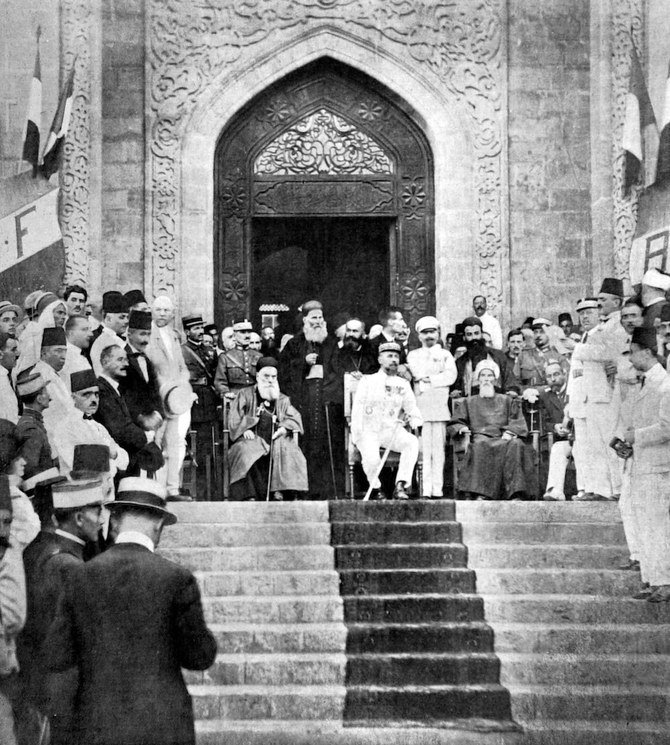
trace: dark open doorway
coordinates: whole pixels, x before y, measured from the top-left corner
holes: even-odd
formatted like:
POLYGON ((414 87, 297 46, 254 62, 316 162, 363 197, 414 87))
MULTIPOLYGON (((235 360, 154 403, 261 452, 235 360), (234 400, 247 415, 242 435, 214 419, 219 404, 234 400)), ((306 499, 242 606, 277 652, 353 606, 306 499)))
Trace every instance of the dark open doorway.
POLYGON ((259 306, 266 304, 285 304, 290 308, 289 319, 294 317, 300 304, 311 298, 319 298, 324 306, 324 313, 332 330, 337 314, 348 313, 360 316, 368 326, 375 323, 379 309, 389 303, 391 260, 390 242, 394 229, 394 220, 386 218, 356 217, 297 217, 293 218, 254 218, 252 222, 252 266, 251 270, 252 322, 258 324, 260 320, 259 306))

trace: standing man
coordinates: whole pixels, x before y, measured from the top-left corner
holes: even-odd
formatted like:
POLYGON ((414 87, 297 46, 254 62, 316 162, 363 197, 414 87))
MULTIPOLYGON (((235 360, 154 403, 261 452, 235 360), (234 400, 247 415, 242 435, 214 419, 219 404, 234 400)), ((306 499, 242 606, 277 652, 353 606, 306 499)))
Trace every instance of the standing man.
POLYGON ((453 388, 452 395, 474 395, 478 390, 478 380, 474 375, 474 371, 479 363, 484 360, 494 361, 498 374, 495 385, 498 392, 518 391, 512 368, 507 363, 506 355, 498 349, 486 347, 482 334, 483 329, 481 318, 477 317, 470 317, 463 320, 463 333, 466 352, 456 360, 458 376, 453 388))
POLYGON ((0 301, 0 332, 6 333, 14 337, 16 337, 19 319, 22 314, 20 307, 8 301, 0 301))
POLYGON ((15 435, 17 446, 17 454, 22 456, 25 461, 24 481, 27 481, 37 474, 49 471, 55 466, 54 456, 44 424, 43 413, 49 406, 51 399, 48 389, 49 384, 39 372, 35 372, 32 367, 19 373, 16 386, 19 399, 23 407, 23 412, 16 426, 15 435))
POLYGON ((535 318, 532 324, 532 328, 534 340, 534 346, 529 349, 522 349, 515 364, 514 373, 523 387, 529 386, 533 387, 546 385, 545 367, 551 361, 557 361, 567 374, 569 367, 569 360, 554 346, 550 342, 547 329, 551 324, 549 320, 542 318, 535 318))
POLYGON ((644 325, 648 327, 656 327, 659 322, 661 310, 663 305, 666 301, 666 294, 670 289, 670 275, 663 273, 656 269, 652 268, 647 271, 642 278, 640 296, 643 308, 644 325))
POLYGON ((82 315, 84 311, 88 296, 86 289, 79 285, 70 285, 65 288, 63 295, 63 300, 65 301, 68 317, 82 315))
POLYGON ((333 444, 328 438, 329 420, 326 416, 326 404, 337 397, 332 361, 338 345, 328 333, 322 310, 322 304, 316 300, 310 300, 302 305, 303 330, 289 340, 281 353, 279 363, 279 378, 280 386, 301 414, 305 433, 302 445, 307 461, 309 477, 309 490, 312 498, 324 498, 334 493, 330 460, 330 450, 333 444))
MULTIPOLYGON (((405 325, 402 310, 398 307, 392 305, 381 310, 378 316, 379 324, 382 326, 381 333, 370 339, 370 345, 371 353, 374 359, 378 359, 379 351, 379 346, 384 343, 392 342, 396 341, 396 337, 403 332, 405 325)), ((406 364, 406 354, 401 344, 401 348, 400 365, 406 364)))
POLYGON ((644 383, 623 405, 616 433, 619 443, 624 442, 629 448, 618 448, 629 469, 630 503, 630 519, 624 521, 627 539, 632 540, 631 551, 638 550, 642 582, 648 582, 649 587, 633 597, 657 603, 670 601, 670 477, 670 379, 657 358, 656 336, 654 328, 635 328, 633 332, 630 348, 631 363, 643 376, 644 383))
MULTIPOLYGON (((171 326, 175 311, 173 301, 167 295, 158 295, 152 303, 152 324, 151 337, 146 353, 154 366, 160 385, 168 384, 185 386, 190 392, 189 373, 182 354, 180 334, 171 326)), ((190 498, 181 489, 181 469, 186 451, 186 437, 190 424, 190 409, 181 414, 172 415, 168 411, 162 428, 157 434, 157 442, 161 443, 165 464, 165 468, 156 475, 157 479, 166 486, 168 498, 175 499, 182 497, 190 498)))
POLYGON ((45 646, 45 658, 50 669, 58 672, 74 668, 78 671, 78 688, 70 745, 195 745, 192 702, 180 669, 206 670, 216 657, 216 641, 206 626, 197 582, 192 572, 154 553, 164 526, 174 524, 177 518, 165 508, 165 489, 155 481, 139 478, 127 478, 120 482, 116 501, 110 504, 116 538, 113 546, 86 564, 76 567, 68 576, 59 613, 50 629, 45 646))
POLYGON ((570 338, 574 328, 573 321, 570 313, 565 312, 559 314, 558 319, 558 325, 562 330, 566 338, 570 338))
POLYGON ((437 344, 440 332, 439 323, 435 317, 427 316, 418 320, 415 327, 422 346, 409 352, 408 363, 414 382, 414 391, 419 409, 423 418, 422 436, 423 464, 423 491, 427 498, 442 498, 447 423, 451 418, 449 406, 449 387, 456 380, 457 374, 456 364, 451 353, 437 344))
POLYGON ((236 322, 233 326, 235 342, 234 349, 225 350, 219 357, 214 379, 214 387, 219 394, 231 400, 240 389, 254 385, 256 378, 256 366, 261 357, 261 352, 249 349, 250 339, 253 328, 248 319, 236 322))
POLYGON ((491 346, 497 350, 502 350, 503 346, 503 338, 500 324, 496 318, 487 312, 487 300, 483 295, 474 296, 472 303, 475 316, 481 320, 483 331, 489 334, 491 338, 491 346))
POLYGON ((44 424, 51 438, 59 421, 72 413, 73 406, 69 386, 63 379, 60 374, 65 364, 67 348, 65 331, 62 327, 44 328, 41 345, 40 361, 35 364, 33 370, 41 374, 44 379, 50 383, 49 390, 51 398, 50 406, 44 415, 44 424))
POLYGON ((18 342, 14 337, 5 332, 0 332, 0 419, 4 419, 16 424, 19 418, 18 409, 18 401, 11 383, 10 375, 15 366, 18 355, 18 342))
POLYGON ((261 329, 261 351, 264 356, 268 356, 278 358, 279 352, 275 337, 275 331, 273 327, 269 326, 266 326, 261 329))
POLYGON ((127 301, 119 291, 110 291, 103 294, 102 315, 102 323, 94 333, 89 355, 92 367, 98 377, 102 372, 100 361, 100 356, 103 349, 111 345, 116 345, 123 347, 125 343, 125 335, 128 325, 128 318, 129 310, 127 301))
POLYGON ((401 350, 397 342, 386 342, 379 346, 379 372, 361 377, 353 402, 351 425, 352 440, 360 452, 364 471, 373 490, 373 499, 385 499, 377 473, 380 462, 379 448, 389 448, 400 453, 400 458, 393 497, 397 499, 408 499, 415 465, 418 457, 419 445, 417 437, 404 429, 402 422, 407 419, 413 428, 422 426, 423 420, 410 384, 403 378, 397 375, 401 350))
POLYGON ((214 474, 214 464, 212 460, 214 455, 213 446, 214 427, 218 417, 217 410, 219 399, 214 390, 214 379, 216 364, 203 345, 204 325, 202 317, 196 314, 182 316, 182 323, 186 336, 186 342, 181 347, 190 378, 190 382, 197 399, 193 404, 191 411, 191 426, 196 431, 197 499, 212 499, 214 494, 208 490, 206 462, 210 462, 210 473, 214 474))
POLYGON ((84 315, 70 315, 65 323, 66 345, 66 359, 60 375, 68 388, 71 375, 76 372, 92 368, 86 356, 93 335, 88 318, 84 315))

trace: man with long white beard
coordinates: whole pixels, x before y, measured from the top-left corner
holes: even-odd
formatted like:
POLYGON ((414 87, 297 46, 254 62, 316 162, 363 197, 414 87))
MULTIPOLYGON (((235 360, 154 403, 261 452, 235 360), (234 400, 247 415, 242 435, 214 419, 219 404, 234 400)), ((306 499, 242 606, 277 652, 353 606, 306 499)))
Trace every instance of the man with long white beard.
POLYGON ((454 401, 454 417, 449 427, 453 436, 471 435, 465 462, 460 474, 458 487, 460 491, 490 499, 508 499, 527 498, 536 493, 532 454, 522 441, 528 432, 519 399, 495 392, 495 382, 500 373, 496 364, 489 360, 481 360, 474 369, 473 377, 478 387, 478 394, 454 401))
POLYGON ((385 499, 378 476, 380 460, 380 448, 389 448, 400 453, 400 457, 393 496, 397 499, 409 499, 407 489, 411 486, 413 471, 418 457, 419 447, 418 438, 404 429, 401 425, 406 420, 415 428, 423 425, 423 419, 410 384, 398 374, 402 347, 394 341, 380 343, 378 359, 380 368, 377 373, 362 376, 354 396, 351 419, 351 431, 352 439, 361 454, 362 466, 373 492, 373 499, 385 499))
POLYGON ((315 299, 302 305, 303 330, 288 341, 279 358, 279 379, 281 387, 301 414, 304 428, 303 451, 307 459, 310 497, 314 499, 325 498, 335 498, 330 461, 331 442, 329 446, 330 412, 326 408, 331 402, 338 402, 338 385, 332 365, 333 358, 338 348, 335 339, 329 337, 321 303, 315 299))
POLYGON ((457 372, 457 378, 452 388, 452 396, 461 395, 469 396, 477 393, 477 380, 473 373, 479 362, 486 360, 494 363, 498 371, 498 376, 495 384, 500 392, 505 392, 519 389, 514 377, 513 368, 509 365, 505 354, 498 349, 486 347, 483 337, 483 328, 480 318, 473 316, 465 319, 462 324, 465 347, 467 351, 456 360, 457 372))
POLYGON ((231 403, 229 419, 230 436, 232 443, 228 453, 228 462, 232 495, 234 499, 263 500, 266 496, 268 484, 275 500, 281 500, 285 491, 305 492, 308 488, 306 460, 292 435, 303 431, 301 416, 288 397, 280 392, 277 377, 277 362, 272 358, 261 358, 257 365, 256 386, 241 389, 231 403), (270 467, 272 463, 272 473, 270 479, 270 467))

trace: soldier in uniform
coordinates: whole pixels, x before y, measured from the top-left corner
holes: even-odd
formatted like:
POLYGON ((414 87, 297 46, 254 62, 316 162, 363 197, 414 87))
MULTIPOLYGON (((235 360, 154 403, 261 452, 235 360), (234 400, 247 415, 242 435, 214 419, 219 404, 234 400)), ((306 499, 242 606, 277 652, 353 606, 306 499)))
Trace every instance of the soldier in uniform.
POLYGON ((515 375, 523 387, 546 386, 547 382, 545 372, 546 364, 555 361, 559 363, 566 374, 569 369, 569 362, 562 352, 550 343, 546 330, 551 324, 549 320, 542 318, 535 318, 532 324, 535 346, 530 349, 523 349, 518 356, 514 368, 515 375))
POLYGON ((39 373, 30 368, 18 374, 17 383, 17 393, 23 406, 23 412, 17 424, 15 432, 18 453, 26 460, 24 475, 26 481, 36 474, 47 471, 55 465, 54 456, 43 421, 43 411, 49 407, 51 399, 48 389, 48 382, 39 373))
POLYGON ((376 476, 380 461, 380 448, 390 448, 400 453, 400 458, 393 498, 408 499, 407 488, 411 486, 413 471, 418 457, 419 445, 417 437, 404 429, 400 423, 402 419, 408 419, 412 427, 422 426, 423 420, 410 384, 397 374, 401 355, 401 346, 394 341, 380 343, 378 359, 380 367, 379 372, 363 376, 358 385, 353 401, 351 427, 352 439, 361 454, 363 469, 373 489, 374 498, 381 499, 386 497, 381 491, 381 483, 376 476))
POLYGON ((191 427, 196 431, 197 499, 212 499, 213 495, 208 489, 206 474, 206 462, 213 457, 213 429, 217 420, 217 406, 219 402, 214 389, 215 362, 202 344, 204 332, 204 323, 201 315, 191 314, 182 317, 182 323, 187 340, 181 347, 190 378, 190 382, 197 399, 193 404, 191 411, 191 427))
POLYGON ((256 366, 261 357, 261 352, 249 349, 250 337, 253 330, 251 323, 247 319, 234 323, 233 328, 235 336, 235 347, 223 352, 219 357, 214 380, 214 387, 219 394, 232 400, 238 390, 254 385, 256 378, 256 366))

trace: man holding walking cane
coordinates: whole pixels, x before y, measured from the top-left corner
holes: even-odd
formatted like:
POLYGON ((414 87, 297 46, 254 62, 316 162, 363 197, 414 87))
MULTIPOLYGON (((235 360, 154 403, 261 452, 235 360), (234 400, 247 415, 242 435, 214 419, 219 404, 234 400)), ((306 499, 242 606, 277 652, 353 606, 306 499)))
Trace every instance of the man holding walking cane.
POLYGON ((422 426, 423 420, 410 384, 397 374, 400 358, 400 345, 395 342, 385 342, 379 345, 379 371, 370 375, 364 375, 359 383, 353 400, 351 428, 353 441, 361 454, 363 469, 370 484, 373 499, 384 499, 379 478, 384 459, 380 458, 380 448, 400 452, 400 458, 393 498, 408 500, 414 467, 418 458, 419 446, 417 437, 404 429, 403 425, 406 420, 414 428, 422 426))

